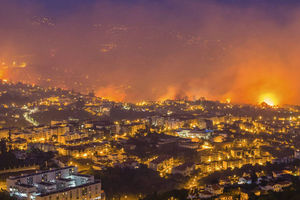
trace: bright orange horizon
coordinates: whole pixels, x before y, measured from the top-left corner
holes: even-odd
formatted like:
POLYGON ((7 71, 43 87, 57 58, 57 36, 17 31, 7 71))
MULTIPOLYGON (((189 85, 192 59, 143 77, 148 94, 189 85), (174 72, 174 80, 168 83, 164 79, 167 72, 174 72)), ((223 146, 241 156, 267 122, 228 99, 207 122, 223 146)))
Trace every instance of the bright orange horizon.
POLYGON ((45 86, 60 87, 86 93, 93 91, 99 96, 115 101, 138 102, 145 100, 159 100, 188 98, 192 100, 204 97, 208 99, 224 101, 229 98, 234 103, 258 104, 263 101, 271 105, 300 104, 300 61, 299 56, 300 44, 300 4, 276 3, 268 1, 258 3, 249 0, 245 7, 242 3, 232 4, 222 0, 210 1, 167 1, 163 3, 154 1, 143 1, 139 4, 115 3, 111 1, 85 1, 89 6, 78 7, 72 11, 58 14, 52 10, 45 16, 43 4, 51 1, 33 1, 29 2, 30 11, 25 11, 22 5, 7 1, 1 5, 0 10, 4 18, 0 19, 1 30, 0 35, 0 78, 15 82, 21 81, 45 86))
MULTIPOLYGON (((240 99, 235 99, 231 97, 228 97, 224 99, 224 97, 219 98, 211 98, 204 96, 194 96, 196 95, 190 96, 185 96, 190 100, 196 100, 202 97, 206 98, 209 100, 216 100, 227 103, 236 103, 257 104, 265 103, 271 106, 282 105, 284 101, 282 98, 282 96, 275 93, 270 92, 266 92, 264 93, 257 93, 256 97, 254 94, 253 99, 253 101, 244 102, 239 100, 240 99)), ((125 97, 126 95, 122 89, 111 86, 112 87, 108 87, 102 88, 98 91, 97 91, 95 95, 102 98, 107 99, 111 101, 122 102, 126 102, 125 97)), ((170 88, 168 89, 168 93, 159 98, 154 100, 158 101, 173 100, 178 99, 178 97, 176 97, 176 88, 170 88)), ((10 78, 6 76, 5 75, 5 71, 0 71, 0 80, 4 81, 5 82, 9 82, 10 78)), ((136 103, 138 102, 134 102, 132 103, 136 103)))

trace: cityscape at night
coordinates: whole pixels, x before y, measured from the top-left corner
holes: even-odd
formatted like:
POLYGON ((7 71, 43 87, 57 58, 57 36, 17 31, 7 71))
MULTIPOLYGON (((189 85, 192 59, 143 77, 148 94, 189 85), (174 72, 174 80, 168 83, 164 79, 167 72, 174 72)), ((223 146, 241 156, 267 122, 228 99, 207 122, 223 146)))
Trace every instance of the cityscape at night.
POLYGON ((300 200, 300 195, 300 29, 300 0, 294 0, 0 0, 0 200, 230 200, 300 200))

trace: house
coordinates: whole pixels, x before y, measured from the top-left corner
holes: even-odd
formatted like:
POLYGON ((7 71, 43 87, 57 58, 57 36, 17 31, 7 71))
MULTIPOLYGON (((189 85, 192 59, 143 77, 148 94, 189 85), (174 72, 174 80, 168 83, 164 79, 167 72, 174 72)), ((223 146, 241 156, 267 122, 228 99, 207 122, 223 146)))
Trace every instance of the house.
POLYGON ((277 183, 283 188, 288 187, 292 185, 292 182, 288 181, 284 181, 277 183))
POLYGON ((243 177, 239 178, 238 184, 252 184, 252 179, 249 177, 243 177))
POLYGON ((139 163, 137 161, 133 160, 128 160, 124 162, 119 164, 120 167, 123 168, 130 168, 134 169, 135 168, 139 168, 139 163))
POLYGON ((215 195, 219 195, 223 193, 224 187, 223 187, 218 184, 214 184, 212 185, 208 185, 205 190, 215 195))
POLYGON ((199 144, 195 142, 185 140, 181 140, 178 144, 179 147, 190 149, 197 149, 199 148, 199 144))
POLYGON ((153 160, 149 163, 149 168, 153 169, 153 170, 157 171, 161 169, 165 168, 170 165, 172 165, 173 161, 174 161, 173 157, 169 156, 161 156, 153 160))
POLYGON ((275 192, 279 192, 283 190, 283 188, 288 187, 292 185, 292 182, 288 181, 281 181, 283 182, 273 183, 268 184, 265 186, 261 187, 261 189, 267 191, 271 190, 275 192))
POLYGON ((215 195, 208 191, 202 191, 204 192, 199 192, 198 194, 199 198, 205 198, 203 199, 214 197, 212 196, 216 196, 215 195))
POLYGON ((191 163, 185 163, 183 164, 178 166, 172 169, 172 174, 180 174, 184 176, 189 176, 191 173, 195 168, 195 164, 191 163))
POLYGON ((233 200, 233 196, 228 194, 224 195, 226 194, 222 195, 221 195, 217 198, 214 200, 233 200))

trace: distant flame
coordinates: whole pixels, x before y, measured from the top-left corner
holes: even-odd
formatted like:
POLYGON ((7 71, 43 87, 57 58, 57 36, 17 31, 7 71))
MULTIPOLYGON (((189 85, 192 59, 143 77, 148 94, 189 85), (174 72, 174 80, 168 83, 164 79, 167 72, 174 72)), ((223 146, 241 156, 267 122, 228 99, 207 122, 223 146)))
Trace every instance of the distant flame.
POLYGON ((126 97, 126 93, 125 93, 124 89, 121 88, 113 85, 108 85, 110 86, 102 87, 96 92, 96 96, 113 101, 118 101, 116 102, 124 101, 125 97, 126 97))
POLYGON ((262 94, 259 99, 259 103, 265 103, 269 105, 269 106, 273 106, 278 105, 278 100, 274 94, 270 93, 265 93, 267 94, 262 94))
POLYGON ((4 82, 6 79, 6 82, 8 78, 7 75, 7 69, 2 67, 0 67, 0 80, 1 78, 4 82))

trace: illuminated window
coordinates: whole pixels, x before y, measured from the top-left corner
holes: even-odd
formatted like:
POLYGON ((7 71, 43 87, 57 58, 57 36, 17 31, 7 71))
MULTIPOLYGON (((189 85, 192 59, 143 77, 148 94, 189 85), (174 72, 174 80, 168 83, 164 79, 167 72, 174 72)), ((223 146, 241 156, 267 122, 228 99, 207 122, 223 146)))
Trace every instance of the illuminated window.
POLYGON ((82 190, 82 194, 83 196, 87 195, 88 191, 87 192, 87 188, 83 188, 82 190))
POLYGON ((61 177, 61 171, 59 171, 55 173, 56 179, 62 178, 61 177))
POLYGON ((74 168, 70 168, 72 169, 69 169, 69 175, 73 174, 74 172, 74 168))
POLYGON ((28 177, 27 179, 27 183, 28 185, 32 185, 33 183, 33 177, 28 177))
POLYGON ((42 182, 47 182, 47 174, 42 174, 42 182))

